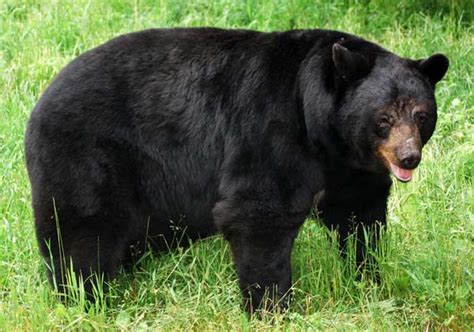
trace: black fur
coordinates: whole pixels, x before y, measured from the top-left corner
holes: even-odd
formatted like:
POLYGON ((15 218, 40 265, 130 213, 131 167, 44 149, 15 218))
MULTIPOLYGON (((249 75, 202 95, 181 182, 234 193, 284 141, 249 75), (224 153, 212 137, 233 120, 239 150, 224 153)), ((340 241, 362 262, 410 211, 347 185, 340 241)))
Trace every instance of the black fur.
POLYGON ((422 131, 425 144, 433 132, 437 117, 432 85, 444 75, 443 58, 419 62, 400 58, 376 45, 346 33, 319 30, 266 33, 202 28, 193 29, 150 30, 121 36, 78 57, 62 71, 43 95, 31 115, 26 135, 26 160, 32 187, 37 236, 42 255, 48 262, 50 245, 56 273, 49 276, 63 283, 54 206, 57 212, 65 259, 72 259, 76 272, 88 277, 93 272, 101 272, 113 278, 119 264, 140 253, 149 245, 158 251, 176 244, 183 234, 192 241, 221 231, 230 244, 242 291, 251 309, 278 300, 285 306, 285 296, 291 285, 290 255, 293 242, 312 205, 315 194, 325 193, 318 207, 326 224, 339 229, 343 241, 357 224, 372 225, 385 222, 386 205, 391 183, 388 171, 375 156, 374 145, 382 139, 372 128, 376 111, 397 100, 413 98, 429 104, 429 119, 422 131), (269 293, 268 302, 261 302, 265 292, 269 293))

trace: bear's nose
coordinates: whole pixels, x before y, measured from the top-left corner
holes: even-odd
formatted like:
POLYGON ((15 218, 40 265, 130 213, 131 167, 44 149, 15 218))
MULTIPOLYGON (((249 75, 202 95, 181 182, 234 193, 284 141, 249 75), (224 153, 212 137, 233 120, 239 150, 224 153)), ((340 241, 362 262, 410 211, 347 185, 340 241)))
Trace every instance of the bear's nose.
POLYGON ((402 156, 400 160, 400 166, 405 169, 413 169, 417 167, 421 159, 421 155, 420 153, 416 151, 412 151, 402 156))

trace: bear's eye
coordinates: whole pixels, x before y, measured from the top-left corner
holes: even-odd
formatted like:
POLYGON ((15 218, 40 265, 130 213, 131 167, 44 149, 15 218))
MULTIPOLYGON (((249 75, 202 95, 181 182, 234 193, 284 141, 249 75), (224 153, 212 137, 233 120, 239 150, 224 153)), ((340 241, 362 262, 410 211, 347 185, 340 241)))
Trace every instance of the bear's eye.
POLYGON ((382 117, 378 119, 377 123, 377 127, 381 129, 387 129, 391 127, 391 122, 389 117, 387 116, 382 116, 382 117))
POLYGON ((416 112, 414 116, 416 122, 420 127, 424 123, 427 117, 426 113, 424 112, 416 112))

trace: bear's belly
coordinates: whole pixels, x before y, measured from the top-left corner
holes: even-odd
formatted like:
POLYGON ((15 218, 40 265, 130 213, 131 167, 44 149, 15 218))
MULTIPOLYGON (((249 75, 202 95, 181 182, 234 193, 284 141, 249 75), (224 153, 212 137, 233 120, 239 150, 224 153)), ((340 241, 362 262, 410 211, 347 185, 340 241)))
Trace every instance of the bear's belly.
MULTIPOLYGON (((164 157, 161 161, 152 161, 148 160, 146 164, 142 164, 137 189, 139 200, 142 204, 141 209, 145 218, 138 226, 138 231, 135 237, 141 239, 147 238, 151 243, 154 249, 160 250, 186 244, 191 240, 195 240, 213 235, 216 231, 212 214, 212 210, 217 200, 217 171, 212 167, 191 167, 192 163, 186 163, 184 159, 179 161, 164 157)), ((212 165, 216 163, 208 163, 212 165)))

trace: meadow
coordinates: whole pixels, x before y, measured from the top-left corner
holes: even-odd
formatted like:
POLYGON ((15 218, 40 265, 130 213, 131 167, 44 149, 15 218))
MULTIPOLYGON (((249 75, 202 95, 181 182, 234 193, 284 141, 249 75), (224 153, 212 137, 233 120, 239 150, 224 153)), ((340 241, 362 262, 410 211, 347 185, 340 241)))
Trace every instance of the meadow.
POLYGON ((474 61, 473 6, 467 1, 373 1, 235 0, 87 1, 20 1, 2 0, 0 8, 0 330, 191 330, 472 330, 474 326, 474 121, 474 61), (240 309, 240 295, 227 244, 218 236, 193 244, 188 248, 171 251, 158 258, 148 254, 127 273, 122 272, 98 302, 88 306, 80 296, 66 306, 59 302, 49 286, 37 248, 32 216, 30 190, 24 163, 23 140, 27 119, 41 93, 62 67, 79 54, 120 34, 152 27, 190 27, 195 26, 256 29, 264 31, 319 28, 336 29, 360 35, 406 57, 423 58, 437 52, 446 54, 451 61, 447 77, 437 85, 439 119, 436 132, 424 151, 424 157, 412 181, 407 184, 395 183, 389 205, 388 227, 379 256, 381 283, 375 283, 369 278, 356 279, 351 260, 342 260, 328 238, 328 232, 313 218, 309 218, 299 236, 293 254, 294 295, 291 307, 286 314, 266 314, 262 319, 250 318, 240 309))

